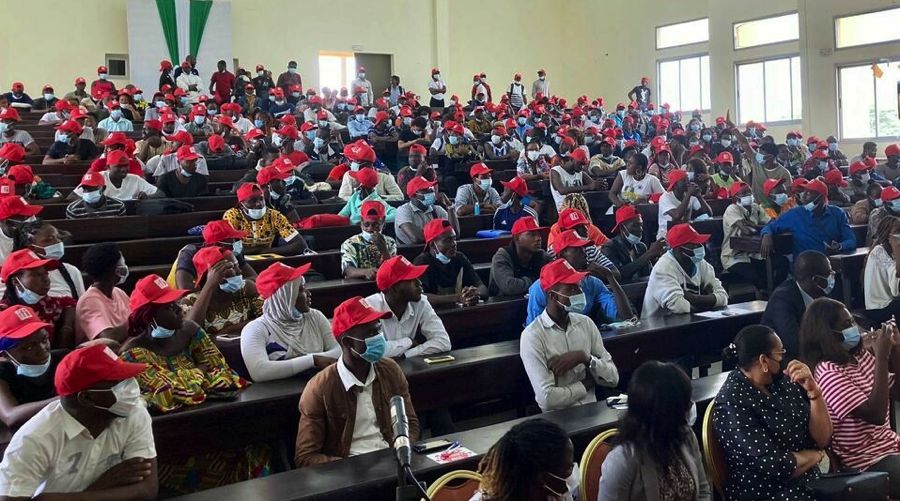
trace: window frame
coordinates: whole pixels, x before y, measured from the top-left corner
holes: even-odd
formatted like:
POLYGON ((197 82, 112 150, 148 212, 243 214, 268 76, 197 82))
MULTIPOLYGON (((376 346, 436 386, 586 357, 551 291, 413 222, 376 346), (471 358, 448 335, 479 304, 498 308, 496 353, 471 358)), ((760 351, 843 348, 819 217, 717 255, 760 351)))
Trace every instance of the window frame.
MULTIPOLYGON (((656 105, 658 109, 662 105, 661 96, 661 88, 660 67, 662 63, 691 59, 696 58, 698 59, 698 66, 702 68, 699 61, 703 57, 710 57, 709 51, 679 56, 675 56, 666 58, 659 58, 656 62, 656 105)), ((709 74, 710 80, 710 97, 709 95, 710 104, 710 108, 703 108, 703 96, 702 91, 703 87, 701 82, 700 89, 700 112, 710 112, 712 108, 712 101, 711 97, 712 91, 712 80, 709 74)), ((673 111, 679 111, 683 113, 685 110, 680 108, 681 104, 681 96, 679 92, 679 106, 677 110, 673 109, 673 111)), ((680 92, 681 70, 681 66, 679 63, 679 90, 680 92)))
POLYGON ((778 13, 732 22, 731 36, 732 42, 732 47, 735 52, 751 49, 756 49, 781 44, 799 42, 800 39, 799 26, 800 21, 798 9, 789 11, 778 13), (740 24, 787 16, 790 15, 796 15, 798 24, 798 35, 796 39, 785 40, 744 47, 737 47, 737 38, 735 35, 736 26, 740 24))
MULTIPOLYGON (((872 63, 871 59, 867 60, 859 60, 852 62, 841 63, 835 65, 836 88, 837 122, 838 139, 842 140, 846 139, 854 141, 869 141, 876 142, 898 137, 896 135, 878 136, 878 119, 877 121, 878 105, 877 80, 873 74, 871 77, 874 103, 876 115, 875 126, 876 135, 868 137, 847 137, 844 133, 843 129, 844 125, 842 117, 843 111, 843 107, 842 94, 843 84, 841 76, 841 70, 846 68, 865 67, 870 67, 872 63)), ((889 64, 900 64, 900 54, 890 59, 889 64)))
POLYGON ((654 46, 656 51, 662 51, 680 47, 684 47, 709 43, 709 16, 705 16, 692 19, 685 20, 673 23, 669 23, 661 25, 655 26, 654 31, 654 46), (659 47, 659 35, 658 30, 661 28, 694 22, 704 19, 707 19, 707 39, 703 41, 674 45, 663 47, 659 47))
MULTIPOLYGON (((765 115, 767 99, 765 85, 765 63, 769 61, 775 61, 785 59, 789 60, 789 68, 791 58, 798 57, 800 62, 802 71, 802 59, 800 53, 795 53, 764 57, 734 62, 735 103, 737 123, 741 124, 749 120, 742 116, 742 111, 740 107, 740 89, 739 70, 740 66, 754 64, 763 63, 763 110, 765 115)), ((803 104, 802 79, 801 81, 801 104, 801 115, 799 119, 795 119, 774 121, 768 121, 766 117, 760 117, 752 118, 752 120, 761 119, 766 126, 794 125, 802 123, 803 117, 803 104)), ((791 108, 793 112, 793 78, 791 78, 791 108)))
MULTIPOLYGON (((900 37, 890 40, 879 42, 856 45, 842 47, 838 47, 837 43, 838 23, 839 19, 875 13, 885 11, 900 10, 900 4, 890 8, 880 8, 833 16, 832 24, 833 46, 835 51, 841 51, 879 46, 891 44, 896 44, 900 43, 900 37)), ((850 66, 860 66, 857 64, 850 64, 850 66)), ((842 63, 842 66, 847 66, 842 63)))
POLYGON ((348 75, 345 75, 346 69, 346 65, 344 59, 353 59, 355 62, 355 52, 351 51, 319 50, 316 57, 316 70, 318 81, 318 87, 317 92, 320 92, 323 87, 321 80, 321 65, 320 60, 322 56, 331 57, 338 57, 342 59, 341 69, 342 73, 342 78, 346 80, 349 88, 349 83, 352 82, 355 77, 355 73, 350 75, 347 80, 348 75))
POLYGON ((104 64, 107 68, 111 68, 110 60, 119 60, 124 61, 125 67, 125 75, 117 75, 109 74, 109 79, 130 79, 130 62, 128 54, 116 53, 106 53, 104 57, 104 64))

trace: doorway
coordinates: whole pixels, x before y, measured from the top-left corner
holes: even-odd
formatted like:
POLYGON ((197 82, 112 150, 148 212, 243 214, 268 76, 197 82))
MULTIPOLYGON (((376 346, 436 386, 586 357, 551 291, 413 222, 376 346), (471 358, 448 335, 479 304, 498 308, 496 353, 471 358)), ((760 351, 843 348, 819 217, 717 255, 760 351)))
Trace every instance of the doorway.
POLYGON ((374 98, 376 99, 382 96, 383 91, 389 87, 392 73, 392 54, 355 53, 354 55, 357 68, 361 66, 366 67, 366 79, 371 81, 374 98))

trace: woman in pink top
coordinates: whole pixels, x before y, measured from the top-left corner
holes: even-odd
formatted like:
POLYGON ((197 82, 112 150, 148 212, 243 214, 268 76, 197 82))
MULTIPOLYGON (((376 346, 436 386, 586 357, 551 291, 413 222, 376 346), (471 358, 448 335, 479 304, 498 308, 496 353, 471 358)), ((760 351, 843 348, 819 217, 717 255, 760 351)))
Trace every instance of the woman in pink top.
POLYGON ((894 375, 900 368, 900 333, 893 321, 886 323, 862 339, 859 328, 848 310, 842 303, 826 297, 817 299, 808 306, 802 320, 799 333, 802 355, 814 372, 814 376, 820 387, 833 424, 831 447, 842 468, 887 472, 890 477, 890 498, 900 498, 900 436, 890 428, 889 407, 900 395, 900 387, 894 384, 894 375))
POLYGON ((111 339, 120 343, 127 339, 128 327, 128 317, 130 313, 129 296, 117 286, 123 283, 128 275, 128 270, 118 246, 113 243, 98 243, 88 249, 83 258, 83 268, 91 278, 92 284, 78 300, 76 308, 76 339, 78 343, 99 338, 111 339))

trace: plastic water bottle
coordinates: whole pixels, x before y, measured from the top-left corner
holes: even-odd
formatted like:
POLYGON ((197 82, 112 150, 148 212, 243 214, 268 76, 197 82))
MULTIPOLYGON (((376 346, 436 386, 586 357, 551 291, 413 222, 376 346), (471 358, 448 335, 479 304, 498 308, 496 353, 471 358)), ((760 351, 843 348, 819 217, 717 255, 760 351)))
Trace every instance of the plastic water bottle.
POLYGON ((477 202, 477 200, 474 206, 474 214, 475 216, 479 216, 480 214, 480 202, 477 202))

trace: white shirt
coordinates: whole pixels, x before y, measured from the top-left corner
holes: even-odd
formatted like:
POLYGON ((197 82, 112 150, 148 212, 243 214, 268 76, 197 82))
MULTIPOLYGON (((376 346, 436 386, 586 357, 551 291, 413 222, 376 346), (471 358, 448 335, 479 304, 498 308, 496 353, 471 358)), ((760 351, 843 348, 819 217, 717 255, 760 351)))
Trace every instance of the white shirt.
MULTIPOLYGON (((174 152, 166 155, 158 155, 148 160, 147 167, 150 168, 151 162, 156 163, 152 173, 152 177, 158 177, 168 172, 175 170, 180 167, 174 152)), ((196 173, 203 175, 208 176, 209 172, 205 158, 201 155, 197 160, 197 166, 196 173)))
POLYGON ((679 250, 673 250, 663 254, 652 269, 647 288, 644 297, 641 318, 648 318, 670 314, 690 313, 691 305, 684 297, 685 288, 691 292, 699 294, 705 285, 711 286, 712 292, 716 297, 716 307, 727 306, 729 296, 716 276, 712 265, 705 260, 700 262, 694 275, 690 276, 684 270, 672 254, 679 250))
MULTIPOLYGON (((440 78, 436 80, 432 78, 428 85, 428 88, 436 90, 441 89, 446 89, 446 85, 444 81, 440 78)), ((443 100, 445 95, 442 91, 441 93, 432 94, 431 97, 436 100, 443 100)))
MULTIPOLYGON (((658 232, 656 238, 659 239, 665 238, 668 228, 668 224, 672 219, 668 212, 678 207, 681 203, 672 191, 667 191, 661 195, 658 204, 658 232)), ((696 197, 692 196, 688 204, 686 219, 690 221, 692 212, 696 210, 700 210, 701 206, 699 201, 696 197)))
POLYGON ((356 377, 345 365, 342 357, 338 357, 337 370, 346 392, 354 386, 363 387, 357 396, 354 426, 349 455, 352 456, 387 448, 388 444, 383 438, 379 429, 372 399, 372 388, 376 375, 375 367, 370 367, 365 383, 360 382, 356 377))
POLYGON ((14 251, 14 239, 9 237, 0 229, 0 261, 5 261, 6 257, 14 251))
POLYGON ((240 117, 240 118, 234 121, 234 126, 235 125, 242 135, 246 134, 254 128, 254 123, 250 120, 244 117, 240 117))
MULTIPOLYGON (((393 175, 378 170, 378 181, 374 191, 385 201, 401 201, 405 199, 404 195, 393 175)), ((343 175, 341 184, 338 195, 341 200, 348 201, 356 189, 360 184, 350 176, 348 171, 343 175)))
MULTIPOLYGON (((418 302, 409 302, 406 309, 400 319, 395 315, 390 318, 381 320, 383 331, 387 340, 387 350, 384 357, 396 357, 402 354, 408 357, 446 352, 451 350, 451 342, 448 334, 442 322, 428 301, 424 293, 418 302), (418 331, 426 338, 427 342, 411 348, 413 339, 418 331)), ((391 311, 389 307, 383 293, 376 293, 365 298, 376 311, 391 311)))
POLYGON ((132 122, 122 116, 118 121, 114 121, 111 117, 109 117, 99 122, 98 127, 109 132, 130 132, 134 130, 132 122))
MULTIPOLYGON (((49 271, 49 275, 51 286, 48 295, 54 297, 73 297, 72 292, 68 284, 58 269, 49 271)), ((80 298, 85 292, 82 273, 78 268, 68 263, 62 263, 71 278, 76 291, 80 298)))
POLYGON ((59 401, 53 401, 45 407, 19 429, 12 438, 0 466, 0 496, 31 498, 41 492, 56 493, 81 492, 112 467, 126 460, 134 458, 152 459, 156 457, 151 418, 145 406, 137 406, 128 417, 115 419, 98 437, 93 438, 88 430, 65 410, 59 401))
POLYGON ((887 307, 892 301, 900 296, 900 279, 896 275, 894 259, 887 252, 882 245, 874 245, 870 252, 865 266, 863 283, 866 309, 874 310, 887 307))
POLYGON ((199 101, 200 91, 203 87, 203 83, 200 77, 189 72, 183 72, 176 80, 176 85, 186 92, 186 96, 191 104, 195 104, 199 101), (189 90, 190 85, 195 85, 198 90, 197 91, 189 90))
POLYGON ((621 199, 633 204, 638 203, 645 203, 653 193, 664 193, 665 190, 657 177, 651 174, 646 174, 641 180, 637 180, 624 170, 620 170, 618 174, 622 179, 623 183, 622 189, 619 195, 621 199))
POLYGON ((520 355, 534 391, 537 403, 543 412, 589 403, 596 401, 595 393, 587 390, 582 382, 589 372, 597 384, 612 387, 618 385, 619 375, 611 356, 604 346, 601 335, 593 320, 583 314, 569 313, 568 327, 564 330, 552 320, 546 310, 526 327, 522 334, 520 342, 520 355), (561 355, 570 351, 581 351, 590 354, 591 360, 589 366, 580 364, 564 375, 556 376, 549 368, 551 358, 561 355))
MULTIPOLYGON (((571 174, 560 166, 554 166, 551 170, 559 175, 562 185, 566 187, 583 186, 583 177, 581 171, 571 174)), ((552 195, 558 211, 561 211, 561 207, 565 196, 558 191, 556 189, 551 181, 550 186, 552 195)))
POLYGON ((335 342, 328 319, 319 310, 310 309, 301 319, 293 323, 294 332, 306 354, 295 354, 289 347, 271 348, 269 344, 278 342, 271 334, 262 319, 258 318, 246 324, 241 332, 240 341, 241 354, 248 371, 254 382, 260 382, 287 378, 312 368, 314 364, 313 355, 321 355, 331 358, 341 358, 341 347, 335 342))
POLYGON ((373 94, 371 82, 365 79, 356 78, 351 82, 350 93, 357 97, 360 106, 364 107, 373 105, 374 96, 373 94), (366 90, 361 93, 357 93, 356 88, 362 88, 366 90))
MULTIPOLYGON (((100 173, 105 181, 105 195, 123 201, 137 199, 137 194, 142 192, 147 194, 147 196, 156 194, 158 190, 156 186, 152 185, 143 178, 134 174, 127 174, 123 179, 120 187, 116 188, 109 178, 109 170, 105 170, 100 173)), ((84 190, 79 186, 72 191, 77 195, 81 196, 84 190)))
POLYGON ((768 222, 769 218, 758 204, 753 203, 749 210, 738 204, 733 203, 727 207, 723 217, 723 229, 724 233, 720 257, 724 269, 728 269, 735 264, 740 263, 749 263, 751 258, 758 259, 763 259, 759 253, 751 254, 742 252, 735 254, 732 250, 730 244, 730 237, 739 235, 736 223, 741 220, 746 220, 751 223, 757 225, 762 225, 768 222))

